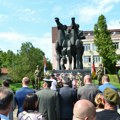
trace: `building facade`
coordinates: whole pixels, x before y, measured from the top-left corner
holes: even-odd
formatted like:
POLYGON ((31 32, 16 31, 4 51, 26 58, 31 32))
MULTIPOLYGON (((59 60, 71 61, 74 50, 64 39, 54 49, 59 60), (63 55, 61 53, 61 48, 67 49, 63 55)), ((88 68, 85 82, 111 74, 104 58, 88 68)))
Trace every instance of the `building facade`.
MULTIPOLYGON (((83 42, 84 47, 83 62, 83 66, 84 68, 88 68, 90 69, 93 62, 94 59, 95 67, 98 67, 99 63, 102 63, 102 58, 98 55, 100 54, 96 51, 96 47, 94 43, 94 36, 93 31, 83 31, 86 38, 87 39, 82 40, 83 42)), ((116 53, 120 55, 120 29, 113 29, 111 30, 110 31, 112 40, 114 45, 115 45, 116 49, 116 53)), ((56 69, 57 64, 56 57, 55 44, 57 37, 57 29, 56 27, 52 27, 52 57, 53 69, 56 69)), ((118 61, 116 65, 116 67, 120 67, 120 61, 118 61)), ((68 62, 66 65, 66 68, 68 68, 68 62)))

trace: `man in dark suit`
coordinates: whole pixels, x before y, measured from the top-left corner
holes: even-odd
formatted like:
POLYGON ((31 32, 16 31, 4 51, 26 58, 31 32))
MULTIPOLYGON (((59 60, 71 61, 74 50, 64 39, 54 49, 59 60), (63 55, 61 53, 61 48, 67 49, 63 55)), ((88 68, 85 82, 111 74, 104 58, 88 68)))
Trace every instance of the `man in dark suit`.
POLYGON ((46 120, 60 120, 59 109, 59 101, 58 92, 51 90, 50 88, 52 80, 47 79, 43 79, 44 81, 43 85, 43 89, 39 91, 36 93, 38 97, 39 106, 38 106, 39 108, 38 109, 41 114, 42 112, 42 114, 45 119, 46 120))
POLYGON ((74 104, 77 100, 77 94, 76 90, 70 87, 69 86, 70 82, 71 82, 69 78, 66 76, 64 76, 63 79, 63 86, 64 87, 60 88, 59 92, 60 98, 60 120, 72 120, 73 112, 73 108, 74 104))
POLYGON ((16 91, 15 97, 15 101, 18 106, 18 111, 17 115, 24 110, 22 109, 24 108, 22 108, 24 100, 27 94, 32 93, 34 93, 34 90, 28 87, 30 81, 28 77, 24 77, 22 80, 22 88, 20 88, 20 89, 16 91))

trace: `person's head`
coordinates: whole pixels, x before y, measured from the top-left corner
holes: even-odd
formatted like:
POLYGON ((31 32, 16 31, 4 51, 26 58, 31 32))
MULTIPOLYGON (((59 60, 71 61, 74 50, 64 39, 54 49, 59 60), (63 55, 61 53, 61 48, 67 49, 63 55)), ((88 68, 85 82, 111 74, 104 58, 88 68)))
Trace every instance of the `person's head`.
POLYGON ((48 79, 43 79, 44 83, 43 84, 43 88, 50 88, 51 86, 52 80, 48 79))
POLYGON ((0 114, 3 114, 7 116, 8 112, 9 113, 12 102, 13 98, 13 93, 9 88, 5 87, 0 87, 0 114))
POLYGON ((90 75, 85 75, 84 80, 84 84, 91 83, 92 83, 92 80, 90 75))
POLYGON ((120 104, 120 98, 117 91, 114 90, 110 88, 105 88, 104 92, 103 90, 103 94, 104 98, 103 101, 105 105, 105 107, 109 107, 109 106, 113 107, 117 105, 118 104, 120 104))
POLYGON ((23 109, 24 111, 33 110, 37 110, 38 108, 38 98, 36 94, 33 93, 31 94, 26 95, 25 99, 23 103, 23 109))
POLYGON ((68 76, 64 76, 62 80, 63 84, 71 85, 70 84, 71 80, 70 79, 68 76))
POLYGON ((85 100, 80 100, 76 102, 74 106, 73 113, 73 120, 95 120, 96 118, 96 110, 93 104, 94 103, 89 102, 91 101, 85 100))
POLYGON ((28 86, 30 82, 30 79, 28 77, 24 77, 22 80, 22 85, 24 86, 28 86))
POLYGON ((50 76, 51 79, 55 79, 55 75, 52 73, 50 76))
POLYGON ((110 82, 109 76, 107 75, 103 75, 102 78, 102 84, 104 84, 106 82, 110 82))
POLYGON ((98 93, 95 97, 95 101, 97 108, 104 108, 104 104, 102 100, 103 100, 103 96, 102 93, 98 93))
POLYGON ((2 86, 5 87, 9 87, 9 81, 8 80, 5 80, 2 82, 2 86))

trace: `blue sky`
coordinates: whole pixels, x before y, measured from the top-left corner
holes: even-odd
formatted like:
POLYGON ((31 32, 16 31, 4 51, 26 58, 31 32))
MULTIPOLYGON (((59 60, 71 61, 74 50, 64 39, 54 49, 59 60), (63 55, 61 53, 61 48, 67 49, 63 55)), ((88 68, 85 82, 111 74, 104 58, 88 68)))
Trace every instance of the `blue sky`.
POLYGON ((94 26, 94 25, 97 21, 98 17, 102 14, 105 15, 109 29, 120 29, 120 9, 119 11, 120 4, 120 0, 0 0, 0 49, 4 51, 11 50, 12 50, 15 54, 19 49, 20 51, 21 43, 26 42, 30 42, 34 45, 32 46, 39 48, 45 53, 47 58, 51 59, 52 57, 52 35, 51 30, 52 26, 56 26, 56 24, 54 20, 55 17, 59 17, 62 24, 71 25, 71 17, 75 17, 76 19, 76 23, 80 24, 80 29, 83 30, 93 30, 94 26))

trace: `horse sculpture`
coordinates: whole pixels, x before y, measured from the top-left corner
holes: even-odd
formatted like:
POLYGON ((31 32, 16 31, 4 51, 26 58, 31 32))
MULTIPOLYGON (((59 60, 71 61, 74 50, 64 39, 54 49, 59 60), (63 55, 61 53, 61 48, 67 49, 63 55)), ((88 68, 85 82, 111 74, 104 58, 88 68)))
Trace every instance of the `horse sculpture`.
POLYGON ((82 31, 79 31, 79 25, 75 23, 75 18, 71 18, 72 22, 71 27, 71 36, 69 40, 68 39, 68 44, 67 53, 69 61, 69 69, 72 69, 72 60, 74 61, 73 64, 73 69, 77 69, 75 68, 79 69, 83 69, 82 56, 84 52, 84 48, 83 43, 81 40, 81 39, 85 39, 85 36, 84 36, 82 31))
POLYGON ((71 37, 69 41, 68 42, 67 55, 68 55, 69 63, 69 69, 72 69, 72 59, 74 59, 73 65, 73 69, 76 69, 76 44, 75 46, 76 41, 78 38, 78 33, 77 35, 78 31, 78 26, 75 22, 75 18, 70 19, 72 20, 71 29, 71 37))
POLYGON ((83 69, 82 56, 84 51, 84 47, 82 42, 81 39, 85 39, 84 35, 83 37, 83 32, 81 31, 79 31, 79 25, 75 23, 75 18, 71 18, 72 23, 71 24, 71 29, 67 29, 67 26, 60 23, 59 18, 55 18, 55 21, 57 25, 58 30, 58 34, 57 39, 55 45, 55 47, 57 55, 57 70, 61 70, 62 68, 62 70, 66 69, 65 65, 67 62, 67 60, 66 55, 67 55, 69 63, 69 68, 67 69, 72 70, 72 60, 73 62, 73 69, 83 69))
POLYGON ((83 43, 81 40, 81 39, 85 39, 85 36, 83 35, 83 31, 80 31, 78 35, 78 39, 77 39, 75 44, 76 46, 76 68, 79 69, 83 69, 83 62, 82 57, 84 52, 84 48, 83 43))
POLYGON ((55 45, 55 47, 57 55, 57 70, 61 70, 61 57, 62 59, 62 63, 63 61, 62 66, 63 66, 62 69, 65 69, 64 64, 65 60, 67 62, 66 58, 62 58, 63 54, 65 54, 63 50, 62 52, 64 46, 63 45, 63 41, 65 41, 65 33, 64 29, 65 31, 65 26, 64 25, 60 23, 59 18, 55 18, 55 21, 57 25, 58 30, 58 34, 57 39, 55 45))

